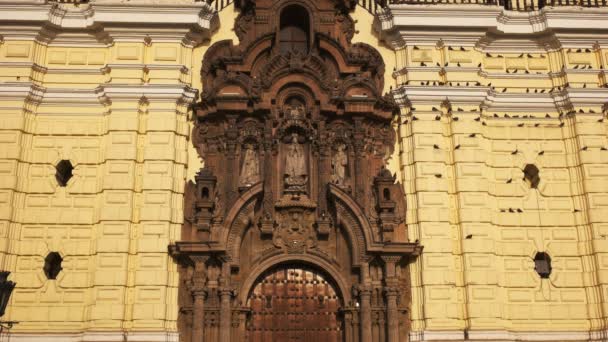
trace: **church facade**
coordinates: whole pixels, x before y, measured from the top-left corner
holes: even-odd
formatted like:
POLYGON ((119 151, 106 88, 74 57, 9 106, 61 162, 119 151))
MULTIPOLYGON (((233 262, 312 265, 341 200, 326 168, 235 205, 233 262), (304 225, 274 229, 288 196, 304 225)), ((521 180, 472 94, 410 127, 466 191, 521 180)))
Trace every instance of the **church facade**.
POLYGON ((0 336, 13 342, 72 341, 203 342, 272 341, 384 342, 421 341, 605 341, 608 337, 608 85, 608 4, 601 0, 502 1, 336 0, 89 0, 0 0, 0 254, 2 267, 17 284, 2 320, 19 322, 0 336))

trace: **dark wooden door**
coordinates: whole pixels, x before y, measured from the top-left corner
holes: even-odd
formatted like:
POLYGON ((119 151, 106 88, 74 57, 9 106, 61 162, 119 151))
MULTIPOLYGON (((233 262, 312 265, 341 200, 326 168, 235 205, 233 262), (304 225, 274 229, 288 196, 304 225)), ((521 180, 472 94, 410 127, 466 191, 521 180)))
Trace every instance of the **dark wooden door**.
POLYGON ((334 286, 319 273, 306 268, 292 267, 283 267, 266 273, 254 287, 248 298, 248 304, 251 309, 251 314, 248 326, 249 342, 337 342, 342 341, 341 325, 337 314, 340 304, 340 300, 337 295, 334 286))

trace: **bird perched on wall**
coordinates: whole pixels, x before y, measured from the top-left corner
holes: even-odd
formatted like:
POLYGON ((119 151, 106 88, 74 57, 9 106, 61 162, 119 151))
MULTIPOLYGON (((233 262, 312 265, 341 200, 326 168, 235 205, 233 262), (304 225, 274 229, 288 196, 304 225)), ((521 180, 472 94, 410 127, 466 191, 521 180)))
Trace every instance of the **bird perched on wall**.
POLYGON ((505 182, 508 184, 512 183, 513 178, 512 180, 512 178, 509 179, 505 182))
POLYGON ((455 146, 455 149, 458 149, 462 146, 459 144, 455 146))
POLYGON ((440 149, 440 147, 436 144, 434 144, 433 147, 435 149, 440 149))
POLYGON ((511 155, 516 155, 518 153, 518 149, 514 150, 512 153, 511 151, 511 155))
POLYGON ((473 120, 479 122, 481 118, 482 117, 478 117, 473 120))
POLYGON ((538 152, 538 155, 542 155, 540 156, 544 155, 545 152, 543 151, 545 150, 538 152))
POLYGON ((469 137, 472 138, 476 137, 476 133, 473 133, 469 134, 469 137))

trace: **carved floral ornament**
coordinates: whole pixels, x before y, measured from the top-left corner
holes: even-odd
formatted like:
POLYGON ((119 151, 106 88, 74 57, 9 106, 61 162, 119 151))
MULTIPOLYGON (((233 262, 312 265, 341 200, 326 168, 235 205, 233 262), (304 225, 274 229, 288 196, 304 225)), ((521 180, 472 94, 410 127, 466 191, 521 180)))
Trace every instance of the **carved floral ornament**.
MULTIPOLYGON (((273 311, 273 298, 282 298, 277 292, 268 299, 251 294, 265 268, 272 269, 272 277, 288 277, 283 279, 294 284, 316 284, 314 274, 321 274, 335 284, 337 296, 334 308, 325 298, 316 298, 317 304, 338 320, 338 308, 358 315, 343 329, 356 329, 358 321, 371 321, 371 312, 354 305, 366 303, 357 293, 351 293, 351 287, 374 287, 369 283, 373 278, 401 289, 398 301, 379 300, 379 305, 386 305, 387 326, 397 327, 392 336, 407 336, 407 325, 389 324, 389 319, 409 319, 388 314, 388 306, 398 302, 401 313, 409 304, 409 279, 406 265, 421 251, 421 246, 406 240, 404 191, 385 167, 397 139, 390 123, 397 108, 391 98, 383 95, 384 65, 376 49, 362 43, 350 44, 355 22, 349 16, 350 2, 310 0, 272 1, 273 0, 236 2, 241 12, 234 25, 241 42, 236 46, 231 41, 221 41, 210 47, 201 63, 204 90, 196 107, 192 142, 205 162, 205 168, 186 187, 185 221, 181 240, 170 247, 171 254, 181 263, 180 277, 193 279, 182 282, 181 292, 192 292, 192 284, 202 284, 206 292, 204 302, 180 295, 180 305, 184 312, 179 329, 185 331, 186 341, 227 341, 236 336, 236 340, 257 341, 257 329, 272 329, 263 325, 253 324, 246 312, 256 312, 259 299, 273 311), (212 326, 197 326, 197 317, 219 315, 219 323, 212 326), (386 255, 398 255, 402 261, 389 267, 381 257, 386 255), (229 288, 235 291, 223 292, 217 289, 229 288)), ((348 336, 339 324, 330 329, 338 336, 348 336)), ((369 336, 364 323, 360 336, 369 336)), ((384 294, 383 285, 374 290, 384 294)))

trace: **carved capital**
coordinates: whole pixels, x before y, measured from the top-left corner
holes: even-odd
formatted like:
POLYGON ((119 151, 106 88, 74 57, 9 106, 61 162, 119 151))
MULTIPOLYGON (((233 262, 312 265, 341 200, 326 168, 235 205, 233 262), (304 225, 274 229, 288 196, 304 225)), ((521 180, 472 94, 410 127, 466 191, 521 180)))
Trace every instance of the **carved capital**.
POLYGON ((383 292, 386 297, 394 297, 398 296, 401 292, 401 290, 399 287, 395 286, 386 286, 383 288, 383 292))
POLYGON ((396 264, 400 262, 403 258, 403 256, 399 255, 381 255, 380 258, 387 264, 396 264))
POLYGON ((205 300, 207 298, 208 294, 208 289, 204 287, 200 288, 194 288, 191 292, 195 300, 198 298, 199 299, 205 300))

